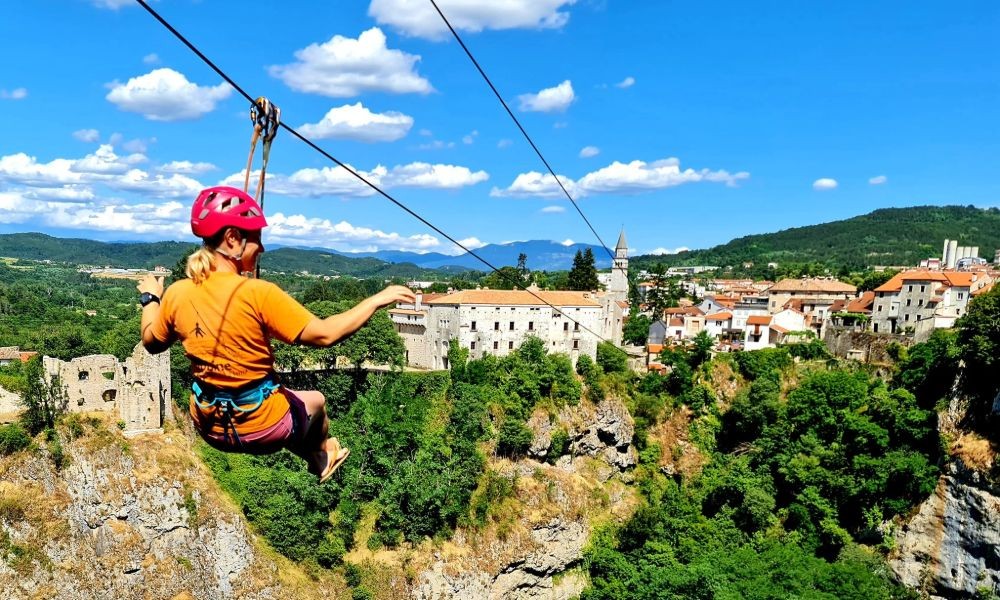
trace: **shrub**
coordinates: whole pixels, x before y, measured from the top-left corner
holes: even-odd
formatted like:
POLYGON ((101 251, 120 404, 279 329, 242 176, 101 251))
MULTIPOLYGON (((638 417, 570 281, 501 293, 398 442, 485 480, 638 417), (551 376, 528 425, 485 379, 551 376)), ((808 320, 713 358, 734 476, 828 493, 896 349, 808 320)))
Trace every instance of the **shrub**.
POLYGON ((8 455, 17 452, 26 448, 30 445, 31 439, 27 433, 21 425, 17 423, 0 426, 0 455, 8 455))
POLYGON ((511 418, 507 418, 501 427, 498 438, 497 447, 497 453, 501 456, 512 458, 517 458, 525 455, 530 447, 533 437, 533 432, 523 423, 517 420, 511 418))

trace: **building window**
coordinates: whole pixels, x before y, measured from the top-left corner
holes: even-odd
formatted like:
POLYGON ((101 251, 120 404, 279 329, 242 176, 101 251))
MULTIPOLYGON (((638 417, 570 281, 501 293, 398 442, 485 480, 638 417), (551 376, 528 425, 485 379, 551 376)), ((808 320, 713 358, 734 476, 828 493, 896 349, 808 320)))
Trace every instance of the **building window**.
POLYGON ((580 324, 579 322, 575 322, 574 325, 574 331, 579 331, 580 329, 580 324))
POLYGON ((913 291, 913 285, 909 285, 908 287, 908 291, 911 292, 913 291))
POLYGON ((904 314, 904 321, 909 321, 910 314, 904 314))
POLYGON ((882 305, 878 305, 877 310, 877 312, 881 312, 883 310, 883 306, 882 305))
POLYGON ((918 300, 918 305, 921 306, 923 306, 924 302, 923 298, 918 300))
POLYGON ((477 331, 477 325, 476 321, 472 321, 471 324, 471 331, 477 331))
POLYGON ((564 331, 568 331, 569 325, 569 323, 568 322, 564 322, 564 331))
POLYGON ((498 341, 494 341, 493 344, 493 349, 496 350, 497 350, 499 346, 499 342, 498 341))
POLYGON ((579 340, 574 340, 573 343, 573 349, 579 349, 579 340))
POLYGON ((922 285, 920 287, 920 292, 924 292, 925 291, 925 287, 926 286, 922 285))
POLYGON ((476 346, 476 342, 474 341, 473 340, 470 344, 470 350, 475 350, 476 346))
POLYGON ((906 301, 906 306, 910 306, 911 304, 911 299, 908 298, 906 301))
POLYGON ((500 322, 495 322, 494 326, 494 330, 497 331, 499 331, 500 327, 500 322))
POLYGON ((515 323, 516 322, 512 321, 510 322, 509 323, 509 330, 512 331, 515 329, 515 323))
POLYGON ((964 293, 960 292, 958 294, 958 300, 960 300, 964 299, 964 293))
POLYGON ((513 341, 509 341, 508 345, 508 349, 511 350, 514 348, 514 343, 513 341))
POLYGON ((529 321, 528 324, 528 329, 529 331, 533 331, 534 329, 534 323, 533 321, 529 321))

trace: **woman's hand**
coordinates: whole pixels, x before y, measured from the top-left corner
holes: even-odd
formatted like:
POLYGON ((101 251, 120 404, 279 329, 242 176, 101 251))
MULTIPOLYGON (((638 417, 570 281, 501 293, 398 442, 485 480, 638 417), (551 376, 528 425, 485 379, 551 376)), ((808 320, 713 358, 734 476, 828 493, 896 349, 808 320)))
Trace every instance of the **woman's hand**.
POLYGON ((399 302, 413 303, 416 300, 414 292, 405 286, 397 285, 392 285, 375 294, 372 298, 380 308, 399 302))
POLYGON ((148 274, 138 281, 136 288, 140 293, 149 293, 154 295, 158 298, 162 298, 164 290, 164 277, 162 276, 157 277, 151 274, 148 274))

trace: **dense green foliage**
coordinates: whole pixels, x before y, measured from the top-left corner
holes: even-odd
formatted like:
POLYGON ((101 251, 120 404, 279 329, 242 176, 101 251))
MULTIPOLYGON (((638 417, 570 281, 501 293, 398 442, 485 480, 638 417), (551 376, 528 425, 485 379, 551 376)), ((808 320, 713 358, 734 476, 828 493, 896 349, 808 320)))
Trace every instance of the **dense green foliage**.
POLYGON ((842 269, 859 270, 871 265, 915 265, 922 259, 940 255, 944 239, 958 239, 959 245, 978 246, 982 257, 992 258, 995 249, 1000 248, 1000 208, 979 209, 971 206, 924 206, 918 207, 880 209, 868 214, 835 222, 789 229, 773 233, 745 236, 709 249, 682 252, 672 255, 634 257, 629 266, 649 270, 653 264, 662 263, 668 266, 691 265, 714 265, 739 269, 746 262, 754 265, 748 272, 764 277, 771 276, 767 268, 768 262, 777 262, 782 269, 790 264, 805 266, 811 263, 821 267, 817 273, 810 273, 800 270, 800 274, 821 274, 825 268, 837 273, 842 269))
POLYGON ((374 530, 367 543, 371 548, 446 534, 458 523, 480 523, 492 499, 503 497, 504 483, 484 471, 485 459, 477 444, 495 439, 498 454, 522 456, 532 438, 523 422, 540 401, 556 405, 579 402, 581 388, 567 356, 546 354, 543 342, 532 337, 515 352, 501 359, 488 355, 479 360, 467 361, 468 352, 453 345, 450 355, 452 373, 315 374, 305 372, 291 376, 290 386, 319 388, 327 396, 332 432, 353 452, 333 482, 318 487, 301 462, 286 453, 261 457, 226 454, 204 447, 201 452, 224 488, 232 494, 253 524, 281 552, 297 560, 310 560, 322 565, 333 565, 353 545, 359 521, 370 511, 376 512, 374 530))
MULTIPOLYGON (((720 416, 711 398, 692 425, 691 436, 711 458, 700 474, 670 479, 661 474, 656 463, 660 453, 674 450, 651 445, 641 448, 637 480, 646 504, 620 530, 610 529, 595 538, 585 556, 593 587, 583 593, 583 599, 652 598, 818 598, 908 598, 916 596, 891 582, 881 556, 859 545, 882 542, 881 522, 906 511, 932 491, 939 473, 935 413, 921 408, 912 394, 902 389, 893 390, 864 374, 840 370, 814 370, 783 398, 780 394, 783 375, 793 367, 787 348, 736 354, 730 357, 752 385, 720 416)), ((702 387, 694 377, 670 389, 667 377, 651 374, 641 379, 633 392, 639 405, 632 411, 654 421, 669 402, 657 405, 652 399, 680 391, 688 403, 702 387)), ((675 371, 697 372, 687 350, 673 349, 666 358, 675 371)))

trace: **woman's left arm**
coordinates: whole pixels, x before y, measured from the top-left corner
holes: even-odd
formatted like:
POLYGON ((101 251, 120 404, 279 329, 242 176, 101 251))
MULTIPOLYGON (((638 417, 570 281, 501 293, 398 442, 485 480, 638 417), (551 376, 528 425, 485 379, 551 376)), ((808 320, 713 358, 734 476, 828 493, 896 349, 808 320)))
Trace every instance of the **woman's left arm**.
POLYGON ((160 353, 168 349, 171 344, 171 340, 161 341, 152 334, 152 325, 160 318, 161 304, 160 300, 164 292, 164 286, 163 277, 158 277, 148 274, 139 281, 136 287, 139 292, 151 294, 157 298, 142 307, 141 320, 141 341, 146 350, 152 354, 160 353))

